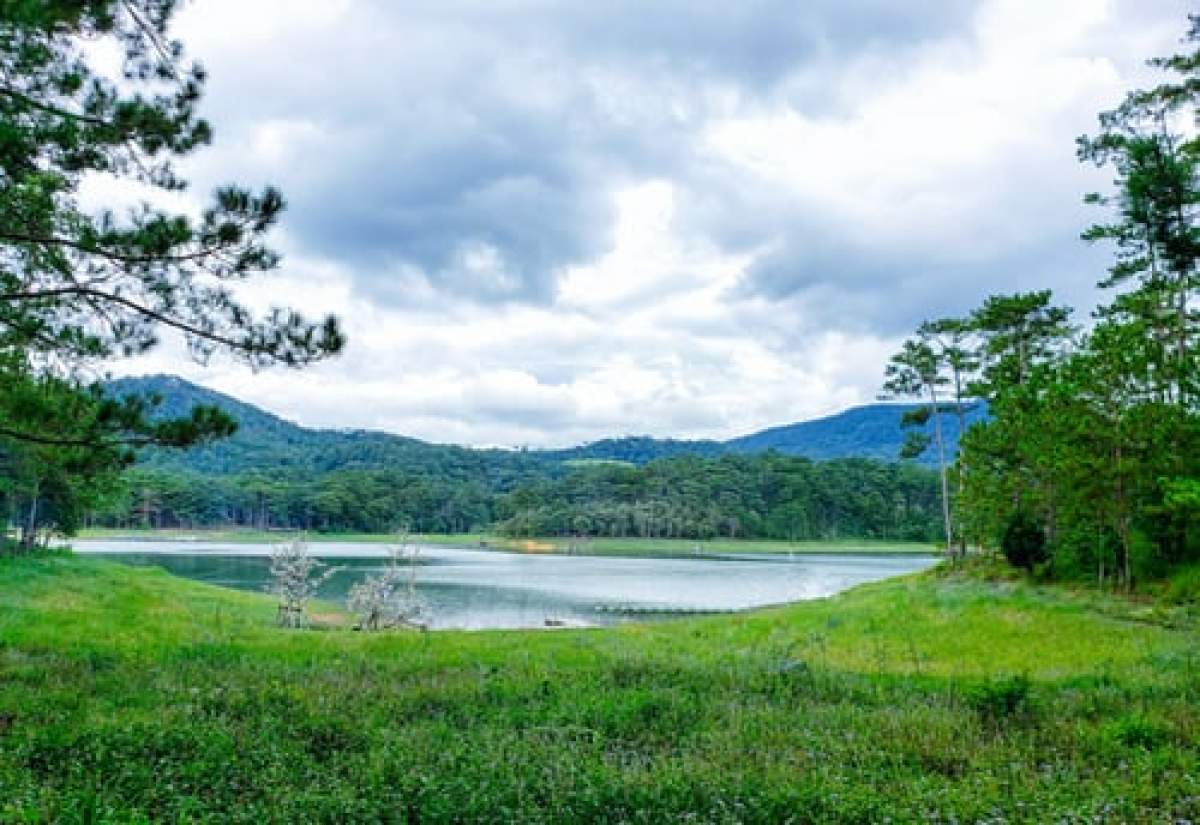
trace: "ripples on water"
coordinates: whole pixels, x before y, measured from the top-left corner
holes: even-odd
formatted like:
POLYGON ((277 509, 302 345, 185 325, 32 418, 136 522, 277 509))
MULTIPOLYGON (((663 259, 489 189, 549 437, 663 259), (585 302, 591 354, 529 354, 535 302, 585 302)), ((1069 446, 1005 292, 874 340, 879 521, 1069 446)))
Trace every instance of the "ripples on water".
MULTIPOLYGON (((755 555, 662 558, 538 555, 424 545, 420 551, 417 587, 430 607, 430 623, 433 628, 530 628, 551 625, 593 626, 679 613, 732 611, 827 596, 856 585, 924 569, 936 561, 932 556, 896 556, 843 554, 755 555)), ((234 588, 262 591, 267 583, 270 546, 199 542, 134 541, 76 541, 76 551, 103 555, 133 565, 156 565, 183 577, 234 588)), ((382 567, 388 554, 385 546, 347 543, 312 543, 311 553, 343 569, 328 581, 320 597, 341 602, 352 584, 382 567)))

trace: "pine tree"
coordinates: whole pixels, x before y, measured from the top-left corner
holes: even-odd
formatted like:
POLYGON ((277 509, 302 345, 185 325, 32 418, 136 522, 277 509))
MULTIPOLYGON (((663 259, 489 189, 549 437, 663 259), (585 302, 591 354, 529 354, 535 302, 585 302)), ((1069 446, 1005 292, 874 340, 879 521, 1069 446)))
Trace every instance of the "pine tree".
POLYGON ((285 206, 280 192, 269 187, 257 193, 235 185, 221 187, 197 219, 149 204, 153 194, 185 189, 174 163, 211 142, 212 128, 197 112, 206 77, 200 65, 185 60, 182 44, 169 38, 168 25, 177 5, 176 0, 0 0, 0 467, 12 502, 16 493, 11 468, 19 464, 34 474, 23 488, 34 512, 50 478, 69 478, 79 493, 130 463, 129 448, 149 444, 185 446, 230 434, 235 422, 214 408, 199 408, 177 421, 152 420, 153 400, 110 400, 92 384, 109 359, 141 354, 157 345, 166 330, 183 335, 193 356, 202 362, 220 351, 255 367, 277 364, 301 366, 339 352, 345 341, 335 317, 312 324, 294 311, 278 307, 259 319, 234 295, 237 283, 277 268, 279 257, 265 242, 285 206), (146 195, 145 203, 123 215, 113 207, 89 212, 78 200, 81 182, 96 175, 125 183, 146 195), (123 57, 119 77, 105 77, 88 62, 96 41, 116 43, 123 57))
POLYGON ((144 352, 157 344, 164 327, 183 333, 193 354, 202 361, 220 349, 257 367, 274 363, 301 365, 338 351, 344 342, 334 317, 313 326, 296 313, 280 309, 259 320, 235 297, 231 288, 242 279, 274 269, 280 260, 264 241, 285 206, 281 193, 270 187, 257 194, 238 186, 222 187, 198 220, 144 203, 125 217, 110 208, 92 214, 78 203, 79 186, 87 175, 101 175, 169 193, 186 188, 173 163, 210 142, 212 129, 196 112, 206 78, 200 65, 184 63, 182 44, 168 39, 167 26, 176 5, 172 0, 101 0, 33 3, 8 0, 0 5, 0 243, 5 259, 0 271, 0 347, 26 352, 41 372, 57 366, 67 373, 101 359, 144 352), (121 79, 108 79, 89 67, 83 42, 112 39, 124 50, 121 79))

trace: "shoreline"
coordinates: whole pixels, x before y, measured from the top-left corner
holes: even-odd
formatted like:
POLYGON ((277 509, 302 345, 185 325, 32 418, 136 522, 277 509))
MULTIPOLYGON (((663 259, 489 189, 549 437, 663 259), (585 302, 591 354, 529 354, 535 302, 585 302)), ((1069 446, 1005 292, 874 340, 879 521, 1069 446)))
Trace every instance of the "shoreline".
POLYGON ((108 541, 241 544, 248 545, 267 545, 283 543, 304 535, 311 545, 342 544, 396 545, 403 543, 473 550, 510 552, 535 555, 682 557, 709 557, 751 555, 837 555, 936 556, 942 553, 937 546, 926 543, 863 539, 844 539, 791 541, 764 539, 726 539, 703 541, 684 539, 601 538, 581 541, 558 537, 514 538, 475 533, 465 534, 411 534, 402 538, 391 534, 305 533, 301 531, 280 531, 205 529, 126 529, 88 528, 62 543, 70 545, 72 541, 108 541))

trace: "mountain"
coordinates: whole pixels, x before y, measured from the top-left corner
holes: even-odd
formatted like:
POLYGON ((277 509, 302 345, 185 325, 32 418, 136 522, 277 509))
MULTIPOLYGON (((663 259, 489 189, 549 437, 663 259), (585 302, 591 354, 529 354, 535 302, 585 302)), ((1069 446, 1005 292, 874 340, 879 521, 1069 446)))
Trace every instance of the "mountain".
POLYGON ((153 449, 144 451, 140 461, 143 465, 159 468, 184 469, 211 475, 224 475, 260 471, 310 477, 341 469, 400 467, 416 472, 435 471, 439 476, 466 481, 484 479, 502 489, 531 478, 546 476, 546 459, 522 451, 484 450, 448 445, 437 445, 412 438, 374 431, 305 428, 229 396, 173 376, 158 375, 114 380, 107 387, 113 395, 157 395, 163 398, 157 414, 166 417, 182 415, 196 403, 219 406, 239 421, 239 429, 231 438, 186 451, 153 449))
MULTIPOLYGON (((725 441, 695 441, 630 437, 603 440, 553 453, 568 459, 597 459, 620 460, 640 464, 659 458, 688 454, 710 457, 726 454, 751 454, 769 451, 821 460, 852 457, 897 461, 906 433, 900 422, 905 413, 920 408, 915 404, 884 404, 880 403, 855 407, 823 418, 775 427, 725 441)), ((960 434, 956 416, 945 416, 942 422, 947 458, 951 460, 956 453, 960 434)), ((967 426, 986 418, 986 413, 980 406, 970 410, 966 416, 967 426)), ((931 467, 937 463, 932 445, 918 461, 931 467)), ((934 425, 929 421, 921 430, 932 437, 934 425)))
MULTIPOLYGON (((823 418, 771 428, 725 442, 726 449, 740 453, 752 453, 773 450, 787 454, 802 455, 815 459, 830 459, 850 456, 896 461, 906 433, 900 425, 903 414, 919 407, 911 404, 872 404, 852 408, 823 418)), ((947 458, 951 460, 956 453, 960 433, 956 416, 946 415, 942 421, 947 458)), ((966 414, 967 427, 987 417, 982 407, 975 407, 966 414)), ((922 463, 936 464, 936 456, 932 446, 922 458, 922 463)), ((923 431, 932 436, 933 426, 932 422, 926 424, 923 431)))
MULTIPOLYGON (((437 444, 377 431, 304 428, 242 401, 173 376, 159 375, 115 380, 108 385, 113 395, 156 394, 162 397, 161 416, 182 415, 195 404, 217 405, 239 420, 240 428, 233 438, 188 451, 148 450, 142 460, 148 466, 185 469, 208 474, 231 474, 256 471, 286 471, 308 476, 348 468, 402 467, 415 471, 430 469, 453 478, 472 479, 484 478, 501 489, 537 477, 561 475, 570 461, 605 460, 643 464, 659 458, 681 455, 718 456, 726 454, 747 454, 769 451, 818 459, 858 457, 895 461, 906 434, 899 424, 904 413, 918 406, 909 404, 874 404, 855 407, 828 417, 771 428, 725 441, 660 439, 642 436, 606 439, 571 448, 548 450, 479 449, 437 444)), ((953 416, 943 418, 948 457, 955 455, 959 434, 953 416)), ((987 413, 977 409, 968 414, 969 423, 983 418, 987 413)), ((932 465, 936 460, 930 448, 919 462, 932 465)))

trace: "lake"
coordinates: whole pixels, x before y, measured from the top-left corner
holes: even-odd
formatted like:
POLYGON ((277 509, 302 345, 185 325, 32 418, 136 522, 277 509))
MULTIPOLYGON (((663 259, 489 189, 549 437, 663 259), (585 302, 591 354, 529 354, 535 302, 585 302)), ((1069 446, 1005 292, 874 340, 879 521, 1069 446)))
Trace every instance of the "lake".
MULTIPOLYGON (((727 612, 828 596, 856 585, 925 569, 936 562, 935 557, 838 554, 704 556, 677 558, 643 558, 528 554, 439 546, 421 546, 415 576, 419 593, 429 607, 428 622, 435 629, 535 628, 550 626, 597 626, 688 613, 727 612)), ((78 540, 71 543, 77 552, 104 556, 127 564, 160 566, 174 574, 213 584, 262 592, 268 581, 270 546, 191 541, 78 540)), ((322 599, 343 603, 350 586, 385 565, 388 550, 382 545, 312 542, 310 553, 341 569, 323 586, 322 599)))

